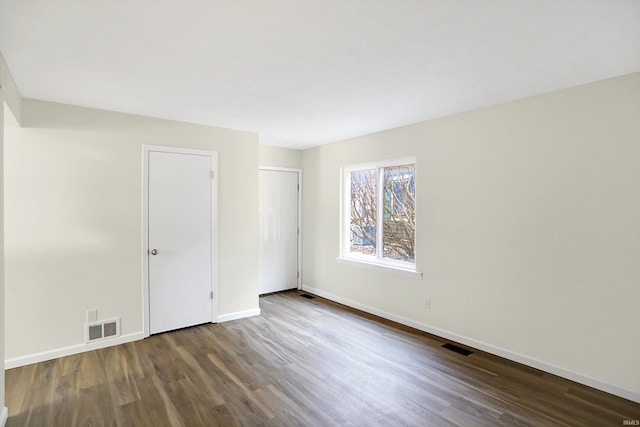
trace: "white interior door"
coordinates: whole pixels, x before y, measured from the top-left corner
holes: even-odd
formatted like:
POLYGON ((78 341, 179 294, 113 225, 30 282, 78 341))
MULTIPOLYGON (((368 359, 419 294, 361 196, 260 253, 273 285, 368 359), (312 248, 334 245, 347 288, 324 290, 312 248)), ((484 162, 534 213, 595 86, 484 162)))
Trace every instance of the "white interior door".
POLYGON ((298 286, 298 199, 299 195, 298 186, 298 171, 259 170, 259 184, 260 198, 259 202, 260 222, 260 260, 259 293, 261 294, 295 288, 298 286))
POLYGON ((149 332, 153 334, 212 321, 212 174, 212 156, 167 152, 148 151, 148 235, 149 332))

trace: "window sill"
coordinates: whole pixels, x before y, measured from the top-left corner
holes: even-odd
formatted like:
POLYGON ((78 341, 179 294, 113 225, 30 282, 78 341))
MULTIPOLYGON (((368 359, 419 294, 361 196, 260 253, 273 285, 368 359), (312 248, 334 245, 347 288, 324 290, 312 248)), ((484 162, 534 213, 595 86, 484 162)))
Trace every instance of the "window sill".
POLYGON ((382 271, 386 272, 405 276, 410 277, 421 280, 422 278, 422 273, 414 270, 400 267, 382 264, 380 263, 370 262, 363 260, 341 257, 337 257, 336 260, 339 263, 361 267, 374 270, 382 271))

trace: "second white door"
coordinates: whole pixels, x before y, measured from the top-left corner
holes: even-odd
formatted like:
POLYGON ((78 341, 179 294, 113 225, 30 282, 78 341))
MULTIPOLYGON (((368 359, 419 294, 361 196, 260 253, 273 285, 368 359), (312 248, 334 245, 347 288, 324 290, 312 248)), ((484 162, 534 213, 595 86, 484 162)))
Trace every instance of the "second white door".
POLYGON ((149 329, 151 334, 167 331, 212 321, 212 181, 212 156, 158 151, 148 151, 148 233, 149 329))
POLYGON ((298 226, 298 199, 299 195, 298 184, 299 171, 268 170, 262 169, 259 173, 260 251, 259 286, 259 293, 262 294, 296 288, 298 287, 298 226))

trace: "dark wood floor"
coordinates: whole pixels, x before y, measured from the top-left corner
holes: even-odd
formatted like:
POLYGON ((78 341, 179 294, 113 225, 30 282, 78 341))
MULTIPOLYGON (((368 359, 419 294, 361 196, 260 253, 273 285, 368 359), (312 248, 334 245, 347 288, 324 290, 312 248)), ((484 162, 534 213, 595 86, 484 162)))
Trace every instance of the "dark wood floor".
POLYGON ((319 298, 309 300, 294 291, 261 297, 262 316, 218 324, 210 324, 159 335, 141 341, 9 370, 5 373, 9 416, 7 426, 384 426, 619 426, 626 420, 640 420, 640 405, 479 351, 466 357, 441 347, 443 340, 355 311, 319 298))

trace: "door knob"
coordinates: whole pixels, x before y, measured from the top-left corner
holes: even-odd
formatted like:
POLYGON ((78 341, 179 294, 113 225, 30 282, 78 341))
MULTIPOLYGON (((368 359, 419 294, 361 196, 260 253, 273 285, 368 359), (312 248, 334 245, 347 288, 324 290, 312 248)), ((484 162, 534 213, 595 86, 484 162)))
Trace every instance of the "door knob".
POLYGON ((151 255, 157 255, 158 251, 157 249, 153 249, 150 251, 151 255))

